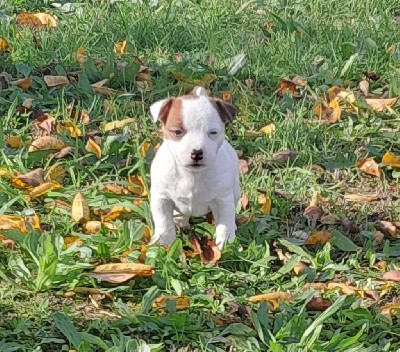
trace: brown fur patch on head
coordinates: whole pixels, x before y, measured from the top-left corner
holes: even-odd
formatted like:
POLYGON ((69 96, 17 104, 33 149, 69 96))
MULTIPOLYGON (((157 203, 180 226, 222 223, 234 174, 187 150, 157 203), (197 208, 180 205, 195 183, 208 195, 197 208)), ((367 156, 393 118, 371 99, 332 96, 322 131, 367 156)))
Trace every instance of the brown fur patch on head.
POLYGON ((224 101, 218 98, 210 98, 210 102, 211 102, 218 112, 220 116, 222 121, 226 124, 231 123, 235 117, 237 113, 237 109, 231 104, 224 101))
MULTIPOLYGON (((171 99, 171 101, 166 108, 162 115, 160 111, 160 119, 163 124, 163 132, 164 138, 174 140, 180 140, 185 132, 183 124, 182 107, 182 97, 174 99, 171 99), (178 135, 173 132, 178 130, 183 132, 179 135, 178 135)), ((164 107, 161 109, 164 110, 164 107)))

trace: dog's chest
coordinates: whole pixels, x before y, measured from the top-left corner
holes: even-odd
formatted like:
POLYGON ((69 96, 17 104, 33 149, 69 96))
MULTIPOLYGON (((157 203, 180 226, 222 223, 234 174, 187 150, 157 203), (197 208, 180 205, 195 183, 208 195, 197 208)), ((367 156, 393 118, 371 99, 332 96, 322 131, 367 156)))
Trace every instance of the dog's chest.
POLYGON ((172 199, 177 210, 181 213, 185 215, 200 216, 206 214, 210 209, 210 205, 215 196, 211 186, 207 181, 195 178, 182 178, 176 182, 176 187, 172 193, 172 199))

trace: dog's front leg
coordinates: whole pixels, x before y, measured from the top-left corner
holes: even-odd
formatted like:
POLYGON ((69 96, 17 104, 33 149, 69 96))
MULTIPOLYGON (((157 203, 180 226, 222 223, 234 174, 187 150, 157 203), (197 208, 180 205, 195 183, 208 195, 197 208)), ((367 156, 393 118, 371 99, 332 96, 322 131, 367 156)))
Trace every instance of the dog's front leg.
POLYGON ((173 200, 162 198, 156 195, 152 195, 150 205, 153 218, 154 226, 154 234, 149 244, 158 243, 162 245, 168 245, 172 243, 176 238, 176 234, 175 225, 173 219, 173 213, 174 205, 172 201, 173 200))
POLYGON ((235 204, 233 194, 224 198, 217 199, 213 205, 211 205, 211 210, 214 218, 216 222, 216 243, 219 249, 222 249, 226 242, 231 243, 234 241, 235 237, 236 226, 235 221, 235 204))

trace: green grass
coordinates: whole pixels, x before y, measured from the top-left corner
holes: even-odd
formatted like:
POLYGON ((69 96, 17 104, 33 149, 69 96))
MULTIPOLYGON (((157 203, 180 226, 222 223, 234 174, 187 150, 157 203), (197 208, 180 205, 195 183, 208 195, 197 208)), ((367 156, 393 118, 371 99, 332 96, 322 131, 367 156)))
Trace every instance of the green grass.
MULTIPOLYGON (((390 97, 400 96, 400 3, 389 1, 212 1, 159 1, 155 7, 147 1, 130 2, 84 1, 73 3, 60 2, 69 12, 52 6, 49 1, 0 1, 0 35, 10 43, 10 52, 0 52, 0 71, 8 72, 11 81, 33 76, 32 88, 24 91, 14 85, 0 84, 0 165, 11 172, 25 173, 42 166, 47 174, 58 165, 66 172, 61 188, 31 200, 6 177, 0 177, 0 213, 29 216, 34 210, 42 222, 40 231, 28 226, 27 233, 0 228, 0 233, 15 242, 15 248, 0 245, 0 351, 145 351, 148 344, 152 351, 397 351, 400 347, 398 317, 380 314, 383 306, 398 302, 399 287, 382 281, 383 272, 399 268, 400 242, 387 236, 382 242, 374 242, 376 220, 400 221, 399 171, 380 163, 386 151, 400 155, 399 105, 378 114, 367 106, 357 86, 366 70, 380 74, 378 81, 368 80, 373 95, 387 90, 390 97), (152 226, 147 197, 102 192, 107 182, 127 186, 127 175, 141 175, 147 185, 150 162, 160 138, 148 115, 148 105, 162 97, 184 93, 183 83, 175 78, 183 72, 190 82, 211 73, 218 78, 206 87, 216 96, 228 90, 241 113, 227 131, 227 138, 251 165, 248 173, 242 176, 242 191, 250 198, 249 210, 239 209, 239 217, 251 219, 239 227, 235 244, 227 246, 217 266, 207 265, 185 255, 190 245, 184 234, 167 251, 154 245, 146 249, 145 262, 156 269, 151 278, 137 278, 121 285, 99 282, 88 275, 96 264, 118 262, 122 256, 135 263, 141 254, 144 225, 152 226), (74 138, 62 132, 57 137, 73 149, 70 157, 55 160, 46 152, 27 153, 34 120, 29 113, 17 114, 24 99, 33 98, 33 110, 40 108, 59 122, 73 120, 82 131, 82 137, 74 138), (77 191, 84 195, 92 212, 91 219, 99 219, 93 211, 123 204, 132 212, 113 221, 118 230, 88 235, 72 220, 69 209, 45 207, 50 201, 61 200, 70 204, 77 191), (342 111, 342 119, 336 124, 315 123, 314 106, 334 84, 355 93, 359 114, 342 111), (15 18, 18 13, 40 11, 58 16, 58 26, 54 29, 33 30, 16 26, 15 18), (315 191, 328 200, 321 205, 325 214, 336 215, 336 222, 310 227, 303 213, 315 191), (279 82, 298 74, 308 81, 299 98, 276 95, 279 82), (192 305, 179 312, 171 301, 164 310, 151 307, 154 299, 166 295, 188 295, 192 305), (288 292, 294 301, 281 301, 276 309, 265 303, 249 303, 249 296, 272 292, 288 292), (141 93, 133 79, 140 67, 133 58, 135 54, 149 67, 153 89, 141 93), (345 295, 336 288, 320 292, 307 285, 314 282, 345 283, 365 291, 365 295, 345 295), (105 110, 104 96, 94 93, 89 85, 109 77, 108 86, 124 93, 108 98, 113 109, 105 110), (380 180, 357 170, 356 161, 371 156, 382 166, 383 176, 380 180), (333 239, 325 245, 305 246, 303 236, 320 229, 333 233, 333 239), (42 78, 44 74, 69 75, 71 83, 61 89, 49 89, 42 78), (65 108, 73 101, 91 117, 89 125, 81 125, 65 108), (344 194, 379 192, 379 198, 369 203, 345 201, 344 194), (309 310, 307 304, 314 295, 328 299, 332 305, 323 313, 309 310), (102 149, 100 159, 85 150, 88 137, 95 129, 102 149), (298 151, 298 157, 281 165, 273 160, 273 153, 287 149, 298 151), (247 61, 235 75, 227 74, 233 58, 243 52, 247 61), (262 215, 258 188, 273 200, 271 213, 262 215), (249 136, 248 131, 257 131, 271 122, 277 126, 272 136, 249 136), (14 150, 6 145, 6 137, 19 134, 26 146, 14 150), (354 220, 360 231, 348 234, 340 223, 345 217, 354 220), (105 123, 133 118, 128 125, 105 132, 105 123), (82 67, 76 59, 77 48, 85 47, 90 60, 82 67), (127 53, 120 57, 113 52, 114 44, 127 39, 127 53), (64 237, 78 236, 83 244, 65 247, 64 237), (297 276, 292 270, 302 260, 307 269, 297 276), (144 158, 139 150, 144 142, 153 145, 144 158), (279 250, 292 255, 284 262, 278 259, 279 250), (120 59, 128 64, 121 73, 115 65, 120 59), (103 60, 104 68, 96 68, 94 60, 103 60), (377 263, 387 261, 386 269, 379 269, 377 263), (323 167, 322 173, 315 170, 314 164, 323 167), (182 54, 182 62, 176 60, 177 52, 182 54), (375 291, 373 300, 366 290, 375 291), (83 293, 81 287, 94 289, 83 293), (255 80, 251 89, 247 80, 255 80)), ((212 234, 214 228, 203 221, 193 226, 197 234, 212 234)))

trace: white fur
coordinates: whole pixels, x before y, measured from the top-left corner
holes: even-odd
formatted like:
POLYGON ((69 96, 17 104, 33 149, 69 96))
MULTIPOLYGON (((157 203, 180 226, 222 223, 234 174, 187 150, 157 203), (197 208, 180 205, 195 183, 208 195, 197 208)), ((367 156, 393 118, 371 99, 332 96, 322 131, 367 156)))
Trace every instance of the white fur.
MULTIPOLYGON (((239 163, 235 150, 225 139, 225 126, 216 110, 206 95, 204 88, 197 88, 194 92, 200 98, 183 100, 182 106, 183 124, 186 132, 180 141, 165 139, 154 159, 151 168, 151 207, 154 223, 154 234, 150 243, 170 244, 176 239, 175 223, 182 227, 188 226, 188 220, 190 216, 202 216, 211 210, 216 222, 216 242, 219 248, 223 247, 226 242, 230 243, 234 241, 236 228, 235 219, 235 208, 240 196, 239 163), (195 169, 192 165, 191 153, 193 149, 203 149, 203 155, 202 166, 195 169), (180 217, 174 219, 174 211, 179 213, 180 217), (216 135, 209 134, 216 131, 216 135)), ((165 100, 153 104, 150 109, 153 119, 157 121, 159 112, 165 100)))

